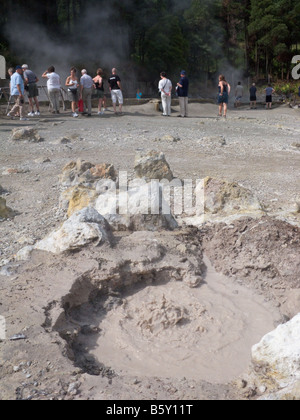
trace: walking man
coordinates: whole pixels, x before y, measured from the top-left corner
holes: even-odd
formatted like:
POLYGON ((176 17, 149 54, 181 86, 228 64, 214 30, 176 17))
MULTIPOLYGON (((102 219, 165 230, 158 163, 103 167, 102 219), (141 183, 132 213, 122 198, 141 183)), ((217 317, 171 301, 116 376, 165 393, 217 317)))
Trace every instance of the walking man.
POLYGON ((80 80, 80 97, 83 101, 84 105, 84 114, 86 114, 86 107, 88 111, 88 116, 91 116, 92 108, 92 90, 94 86, 94 82, 91 76, 88 76, 86 68, 81 71, 82 76, 80 80))
POLYGON ((14 99, 15 103, 12 109, 7 115, 9 117, 13 117, 18 114, 20 116, 20 120, 23 121, 28 120, 25 117, 25 109, 24 90, 23 71, 21 66, 16 66, 15 73, 12 74, 10 84, 10 96, 14 99))
POLYGON ((117 69, 113 67, 111 76, 108 80, 109 85, 110 89, 112 102, 115 115, 116 114, 117 114, 116 105, 117 101, 119 105, 119 113, 122 114, 123 98, 121 83, 121 79, 120 78, 117 74, 117 69))
POLYGON ((29 69, 27 64, 23 64, 22 66, 24 82, 25 84, 25 91, 26 89, 28 93, 28 97, 30 108, 31 106, 31 112, 27 115, 30 116, 34 116, 34 115, 38 116, 40 115, 38 98, 39 93, 37 85, 38 79, 35 73, 30 70, 29 69), (34 102, 36 106, 36 112, 34 112, 34 102))
POLYGON ((188 97, 189 81, 187 77, 186 76, 186 72, 183 70, 180 75, 181 77, 180 81, 177 84, 177 92, 179 100, 180 110, 180 115, 177 117, 188 117, 188 97))

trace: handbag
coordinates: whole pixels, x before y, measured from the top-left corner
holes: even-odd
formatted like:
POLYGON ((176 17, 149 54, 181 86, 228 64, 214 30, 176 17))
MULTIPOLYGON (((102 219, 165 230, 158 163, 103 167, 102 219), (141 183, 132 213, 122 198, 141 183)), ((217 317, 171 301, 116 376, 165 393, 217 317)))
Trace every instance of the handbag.
POLYGON ((84 104, 82 99, 81 98, 78 102, 78 111, 81 113, 85 112, 84 111, 84 104))

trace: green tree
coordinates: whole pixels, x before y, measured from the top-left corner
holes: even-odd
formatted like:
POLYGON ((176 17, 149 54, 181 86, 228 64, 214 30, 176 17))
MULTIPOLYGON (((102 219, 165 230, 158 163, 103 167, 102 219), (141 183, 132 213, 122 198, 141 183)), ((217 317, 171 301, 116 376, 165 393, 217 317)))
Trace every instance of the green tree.
POLYGON ((189 44, 189 67, 191 75, 205 75, 216 72, 218 69, 218 65, 224 57, 224 51, 223 53, 222 48, 224 33, 220 18, 221 2, 217 0, 213 0, 208 2, 205 0, 192 0, 190 8, 187 9, 184 14, 185 32, 186 38, 189 44))
POLYGON ((227 53, 228 61, 234 66, 241 66, 244 68, 245 72, 249 74, 250 68, 250 43, 248 29, 250 20, 251 4, 251 0, 222 0, 222 18, 225 31, 225 39, 224 46, 227 53))
POLYGON ((264 65, 265 76, 268 77, 271 73, 275 74, 281 72, 281 76, 286 72, 288 79, 289 77, 290 65, 293 54, 293 45, 297 44, 299 37, 299 2, 295 0, 251 0, 251 12, 250 23, 248 29, 254 43, 255 58, 257 65, 256 72, 258 77, 260 68, 260 64, 264 65))
POLYGON ((144 61, 147 68, 154 74, 165 70, 169 75, 178 74, 181 68, 186 67, 187 63, 186 56, 187 44, 183 36, 182 30, 179 23, 179 19, 175 16, 170 16, 166 15, 161 17, 155 25, 145 33, 145 57, 144 61))

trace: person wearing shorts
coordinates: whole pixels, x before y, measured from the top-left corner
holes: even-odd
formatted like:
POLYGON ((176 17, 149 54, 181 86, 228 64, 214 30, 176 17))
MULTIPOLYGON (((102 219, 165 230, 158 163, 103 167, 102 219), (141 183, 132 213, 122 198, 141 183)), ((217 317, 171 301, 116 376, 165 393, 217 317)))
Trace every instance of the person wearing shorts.
POLYGON ((227 113, 229 98, 229 93, 230 95, 231 88, 229 84, 226 80, 224 75, 220 75, 219 77, 218 94, 218 98, 219 112, 218 116, 221 117, 222 115, 222 109, 223 111, 223 117, 225 118, 227 117, 227 113))
POLYGON ((275 91, 272 87, 270 83, 266 89, 265 88, 266 96, 266 107, 267 109, 271 109, 272 107, 272 96, 275 92, 275 91))
POLYGON ((114 67, 112 70, 112 74, 108 81, 110 88, 111 96, 114 112, 116 114, 117 114, 116 105, 118 101, 119 107, 119 113, 122 114, 123 98, 122 90, 121 85, 121 80, 119 76, 117 75, 117 71, 114 67))
POLYGON ((29 103, 31 110, 28 115, 29 116, 39 116, 40 114, 38 97, 39 93, 37 85, 38 79, 35 73, 30 70, 29 69, 27 64, 23 64, 22 67, 23 74, 25 85, 25 90, 27 90, 29 103), (36 106, 36 112, 34 112, 34 102, 36 106))
POLYGON ((100 67, 99 69, 98 67, 97 74, 93 79, 95 86, 95 91, 94 95, 98 100, 98 115, 103 115, 106 107, 106 99, 104 91, 103 71, 100 67), (103 105, 103 109, 102 111, 102 107, 103 105))
POLYGON ((11 77, 10 86, 10 96, 14 99, 15 103, 12 109, 7 115, 8 117, 13 118, 18 115, 21 121, 29 120, 25 116, 25 112, 24 89, 23 72, 22 67, 18 65, 15 69, 15 71, 11 77))
POLYGON ((66 83, 65 84, 68 88, 68 98, 71 103, 72 113, 73 118, 77 118, 78 116, 76 110, 79 99, 79 81, 76 75, 77 72, 75 67, 70 68, 70 76, 66 79, 66 83))

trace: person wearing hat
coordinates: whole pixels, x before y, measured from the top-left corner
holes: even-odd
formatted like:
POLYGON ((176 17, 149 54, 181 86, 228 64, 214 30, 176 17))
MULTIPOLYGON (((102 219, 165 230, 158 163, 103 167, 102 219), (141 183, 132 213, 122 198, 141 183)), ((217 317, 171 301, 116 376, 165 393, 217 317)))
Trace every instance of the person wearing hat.
POLYGON ((18 65, 15 69, 15 73, 13 73, 11 77, 10 88, 10 95, 15 100, 15 104, 11 110, 7 115, 7 116, 12 118, 18 114, 21 121, 28 120, 25 117, 25 110, 24 89, 23 72, 22 67, 18 65))
POLYGON ((177 116, 180 117, 188 117, 188 97, 189 81, 184 70, 182 70, 180 74, 181 79, 180 80, 177 84, 177 94, 179 99, 180 111, 180 115, 177 116))
POLYGON ((27 64, 23 64, 22 67, 24 80, 25 84, 25 88, 28 92, 28 98, 31 109, 31 112, 27 115, 29 116, 40 115, 38 97, 39 93, 37 85, 38 79, 35 73, 30 70, 29 69, 27 64), (34 102, 36 106, 36 111, 34 114, 34 102))

